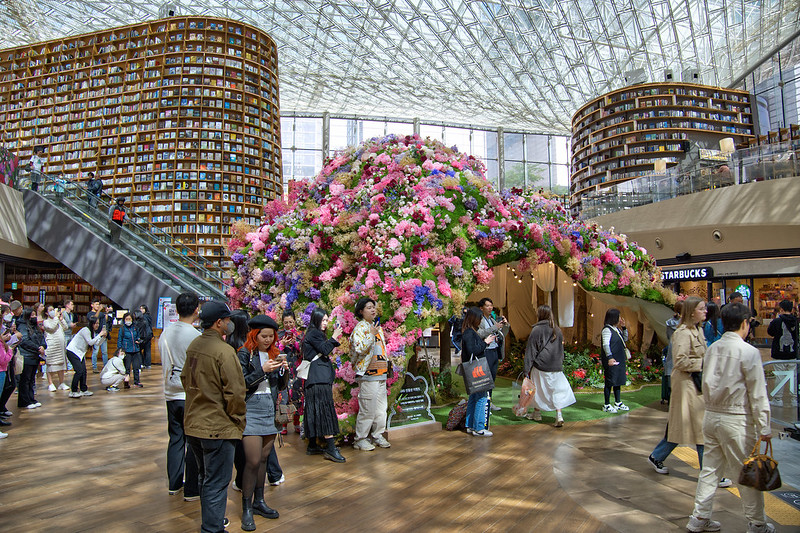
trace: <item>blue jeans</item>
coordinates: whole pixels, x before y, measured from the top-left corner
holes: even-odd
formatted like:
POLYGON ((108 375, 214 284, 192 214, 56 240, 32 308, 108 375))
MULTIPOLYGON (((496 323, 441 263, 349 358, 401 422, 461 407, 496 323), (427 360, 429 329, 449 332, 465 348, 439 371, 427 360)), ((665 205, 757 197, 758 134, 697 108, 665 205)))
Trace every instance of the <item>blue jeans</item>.
MULTIPOLYGON (((665 437, 658 444, 651 454, 656 461, 663 462, 679 444, 676 443, 668 442, 665 437)), ((696 445, 700 467, 702 470, 703 462, 704 445, 696 445)))
POLYGON ((102 352, 103 367, 105 367, 107 363, 108 359, 107 344, 107 340, 103 340, 103 341, 99 343, 94 345, 92 351, 92 366, 94 371, 98 370, 97 369, 97 356, 98 352, 102 352))
POLYGON ((234 454, 236 440, 228 439, 203 439, 190 436, 186 436, 194 453, 198 468, 198 477, 201 500, 201 514, 202 520, 201 533, 224 533, 224 522, 227 500, 227 489, 231 479, 234 454))
POLYGON ((481 431, 485 429, 486 425, 488 394, 484 392, 469 395, 465 424, 467 428, 471 428, 475 431, 481 431))
POLYGON ((6 375, 7 371, 0 371, 0 391, 2 391, 5 385, 5 383, 6 375))

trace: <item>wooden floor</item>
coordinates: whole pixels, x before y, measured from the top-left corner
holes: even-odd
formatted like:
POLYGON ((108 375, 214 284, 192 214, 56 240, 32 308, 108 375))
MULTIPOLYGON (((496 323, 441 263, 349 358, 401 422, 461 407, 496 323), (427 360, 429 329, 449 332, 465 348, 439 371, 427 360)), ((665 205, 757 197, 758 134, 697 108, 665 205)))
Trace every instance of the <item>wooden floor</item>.
MULTIPOLYGON (((663 433, 664 412, 647 408, 607 421, 569 424, 559 430, 546 425, 497 426, 495 438, 482 439, 443 431, 430 436, 394 440, 392 449, 360 452, 345 448, 346 465, 304 455, 304 443, 293 433, 278 452, 287 482, 268 490, 267 503, 280 511, 280 519, 272 521, 256 516, 257 531, 468 531, 587 532, 680 530, 692 508, 692 467, 675 465, 673 476, 658 476, 646 465, 643 455, 663 433)), ((15 408, 16 396, 8 403, 14 414, 9 438, 0 441, 0 528, 5 532, 179 532, 200 530, 200 502, 183 502, 182 495, 168 496, 165 473, 166 411, 160 384, 160 367, 143 373, 144 389, 108 393, 99 386, 96 373, 89 376, 92 398, 69 399, 66 392, 49 393, 39 381, 37 397, 44 407, 30 412, 15 408)), ((239 531, 240 494, 230 489, 228 505, 229 531, 239 531)), ((722 508, 731 507, 730 525, 742 526, 737 500, 722 498, 722 508)))

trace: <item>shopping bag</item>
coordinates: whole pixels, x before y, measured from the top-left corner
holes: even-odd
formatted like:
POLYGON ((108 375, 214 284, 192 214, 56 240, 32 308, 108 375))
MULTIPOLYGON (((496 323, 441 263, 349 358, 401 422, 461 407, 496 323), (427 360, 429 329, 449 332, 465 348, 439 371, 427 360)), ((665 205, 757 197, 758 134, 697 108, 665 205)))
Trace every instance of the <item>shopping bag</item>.
POLYGON ((764 454, 759 453, 762 440, 759 438, 751 454, 744 462, 738 481, 740 485, 748 486, 761 491, 769 491, 774 490, 780 487, 782 483, 778 469, 778 463, 773 458, 771 441, 766 441, 766 446, 764 454))
POLYGON ((494 384, 489 365, 485 357, 474 358, 469 361, 463 362, 460 365, 465 384, 466 392, 472 394, 486 392, 494 388, 494 384))
POLYGON ((535 384, 533 383, 531 379, 525 376, 523 380, 518 401, 512 409, 516 416, 524 416, 527 411, 529 405, 532 400, 536 390, 535 384))

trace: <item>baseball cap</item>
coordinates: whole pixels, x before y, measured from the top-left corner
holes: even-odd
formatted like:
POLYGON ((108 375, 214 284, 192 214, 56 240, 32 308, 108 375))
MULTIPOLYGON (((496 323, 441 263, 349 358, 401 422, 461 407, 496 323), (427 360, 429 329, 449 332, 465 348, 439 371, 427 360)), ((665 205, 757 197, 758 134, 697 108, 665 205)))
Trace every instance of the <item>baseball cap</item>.
POLYGON ((17 300, 13 300, 10 304, 10 306, 9 306, 12 311, 14 311, 22 307, 22 303, 21 302, 17 300))
POLYGON ((228 306, 223 302, 211 300, 202 305, 199 317, 200 321, 204 323, 213 323, 220 319, 230 317, 232 313, 228 306))

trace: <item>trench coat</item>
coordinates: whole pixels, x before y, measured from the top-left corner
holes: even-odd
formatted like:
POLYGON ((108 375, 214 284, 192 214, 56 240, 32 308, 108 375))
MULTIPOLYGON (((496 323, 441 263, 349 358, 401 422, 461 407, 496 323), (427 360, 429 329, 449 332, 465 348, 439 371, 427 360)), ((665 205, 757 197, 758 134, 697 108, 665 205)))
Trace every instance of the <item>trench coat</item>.
POLYGON ((702 370, 704 356, 706 349, 706 344, 702 328, 696 327, 691 327, 681 324, 676 330, 672 337, 672 353, 674 366, 671 376, 672 393, 670 398, 667 437, 668 442, 680 444, 704 444, 704 439, 702 427, 705 409, 705 403, 703 397, 698 391, 691 377, 691 372, 698 372, 702 370))

